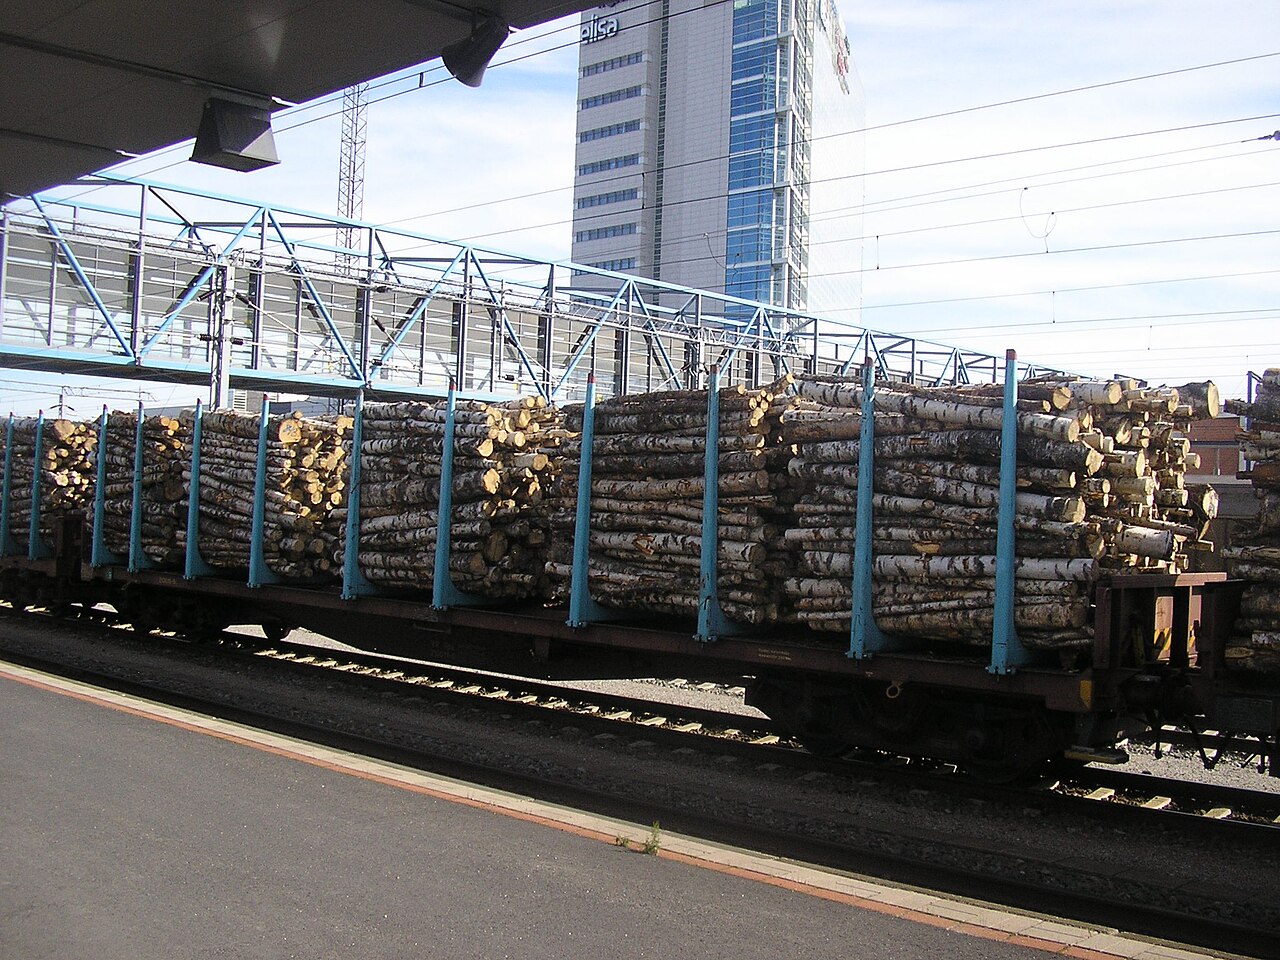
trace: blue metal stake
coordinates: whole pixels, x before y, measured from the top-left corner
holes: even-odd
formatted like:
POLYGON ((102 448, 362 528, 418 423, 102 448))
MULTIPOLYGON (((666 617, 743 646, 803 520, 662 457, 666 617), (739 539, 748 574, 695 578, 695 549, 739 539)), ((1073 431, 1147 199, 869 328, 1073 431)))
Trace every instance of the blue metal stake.
POLYGON ((192 430, 190 471, 191 477, 188 487, 188 501, 186 531, 186 544, 184 570, 184 579, 191 580, 212 574, 214 570, 202 557, 199 550, 199 517, 200 495, 201 452, 203 426, 203 404, 197 399, 192 430))
POLYGON ((731 636, 743 633, 742 628, 726 618, 720 605, 718 591, 718 537, 719 421, 719 374, 717 365, 712 365, 709 375, 708 402, 708 418, 704 456, 704 486, 700 565, 697 641, 706 643, 713 642, 720 636, 731 636))
POLYGON ((44 543, 40 534, 42 473, 44 418, 44 413, 40 410, 35 430, 33 462, 33 474, 31 488, 31 512, 28 536, 28 558, 34 560, 46 558, 53 554, 44 543))
POLYGON ((105 490, 107 482, 108 407, 104 405, 100 421, 96 465, 96 470, 90 562, 95 568, 120 562, 121 558, 105 547, 105 490))
POLYGON ((260 424, 258 440, 250 546, 248 587, 253 588, 280 582, 280 578, 271 571, 265 561, 264 552, 266 480, 269 420, 269 401, 265 393, 262 400, 260 424))
POLYGON ((145 439, 144 433, 145 419, 142 402, 139 401, 135 434, 134 462, 129 544, 128 569, 131 572, 152 568, 156 565, 146 556, 142 544, 144 451, 145 439))
POLYGON ((883 633, 875 622, 873 607, 873 534, 874 513, 873 504, 874 482, 874 372, 871 362, 866 362, 863 372, 863 395, 861 413, 852 593, 853 604, 851 625, 849 657, 859 659, 900 646, 883 633))
POLYGON ((11 413, 8 418, 6 429, 2 488, 0 488, 0 556, 9 556, 18 554, 19 550, 10 532, 12 477, 12 452, 15 416, 11 413))
POLYGON ((375 593, 376 589, 363 574, 359 567, 360 509, 360 486, 361 482, 364 390, 357 391, 354 413, 347 504, 347 513, 343 559, 342 598, 348 600, 375 593))
POLYGON ((450 568, 454 448, 455 442, 455 384, 451 377, 448 391, 438 504, 437 534, 432 585, 433 598, 432 603, 435 609, 444 610, 452 606, 466 606, 477 605, 484 602, 483 598, 458 590, 453 584, 450 568))
POLYGON ((592 466, 594 436, 595 372, 588 375, 584 406, 576 506, 576 516, 570 588, 569 615, 566 623, 572 627, 581 627, 607 618, 608 612, 591 596, 589 580, 589 560, 592 466))
POLYGON ((1020 641, 1015 628, 1016 558, 1015 533, 1017 429, 1017 367, 1015 350, 1008 350, 1006 356, 1004 397, 1001 445, 1000 477, 992 656, 989 672, 998 675, 1012 674, 1033 657, 1020 641))

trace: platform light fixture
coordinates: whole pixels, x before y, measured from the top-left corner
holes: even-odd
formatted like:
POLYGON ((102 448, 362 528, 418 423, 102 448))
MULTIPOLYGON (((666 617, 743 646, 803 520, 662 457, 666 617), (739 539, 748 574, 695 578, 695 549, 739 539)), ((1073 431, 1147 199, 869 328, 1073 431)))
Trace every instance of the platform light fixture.
POLYGON ((441 52, 443 63, 450 73, 463 84, 473 88, 480 87, 486 68, 509 34, 509 25, 500 15, 488 13, 477 13, 469 36, 444 47, 441 52))
POLYGON ((246 172, 257 170, 279 163, 272 130, 270 111, 264 108, 211 96, 205 103, 193 151, 190 159, 195 162, 246 172))

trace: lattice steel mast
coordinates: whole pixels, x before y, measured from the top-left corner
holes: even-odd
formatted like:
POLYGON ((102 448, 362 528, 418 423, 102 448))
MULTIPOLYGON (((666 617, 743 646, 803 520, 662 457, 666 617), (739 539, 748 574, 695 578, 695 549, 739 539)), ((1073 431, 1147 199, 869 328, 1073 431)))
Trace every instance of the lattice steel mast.
MULTIPOLYGON (((343 95, 343 103, 338 185, 338 216, 356 221, 362 218, 367 130, 367 99, 369 84, 363 83, 346 88, 343 95)), ((337 232, 337 246, 353 251, 357 245, 357 229, 348 225, 340 225, 337 232)), ((342 273, 353 273, 359 259, 355 253, 338 253, 337 266, 342 273)))

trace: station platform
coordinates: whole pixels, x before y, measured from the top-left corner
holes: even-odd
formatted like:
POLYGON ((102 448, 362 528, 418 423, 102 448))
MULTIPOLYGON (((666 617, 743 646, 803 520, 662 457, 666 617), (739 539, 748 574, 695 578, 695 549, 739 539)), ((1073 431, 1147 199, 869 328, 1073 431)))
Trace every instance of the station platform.
POLYGON ((0 663, 0 960, 192 958, 584 958, 835 958, 866 957, 1028 960, 1054 954, 1082 959, 1197 960, 1203 953, 809 867, 663 832, 657 856, 642 854, 650 826, 616 821, 400 767, 0 663))

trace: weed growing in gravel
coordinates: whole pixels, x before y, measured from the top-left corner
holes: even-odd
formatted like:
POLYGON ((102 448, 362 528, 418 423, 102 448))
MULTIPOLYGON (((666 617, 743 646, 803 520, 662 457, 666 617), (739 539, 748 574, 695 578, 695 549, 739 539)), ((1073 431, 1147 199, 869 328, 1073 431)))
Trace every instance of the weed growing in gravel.
POLYGON ((660 822, 655 820, 650 829, 649 833, 642 846, 642 852, 647 855, 656 855, 660 849, 661 839, 660 822))

